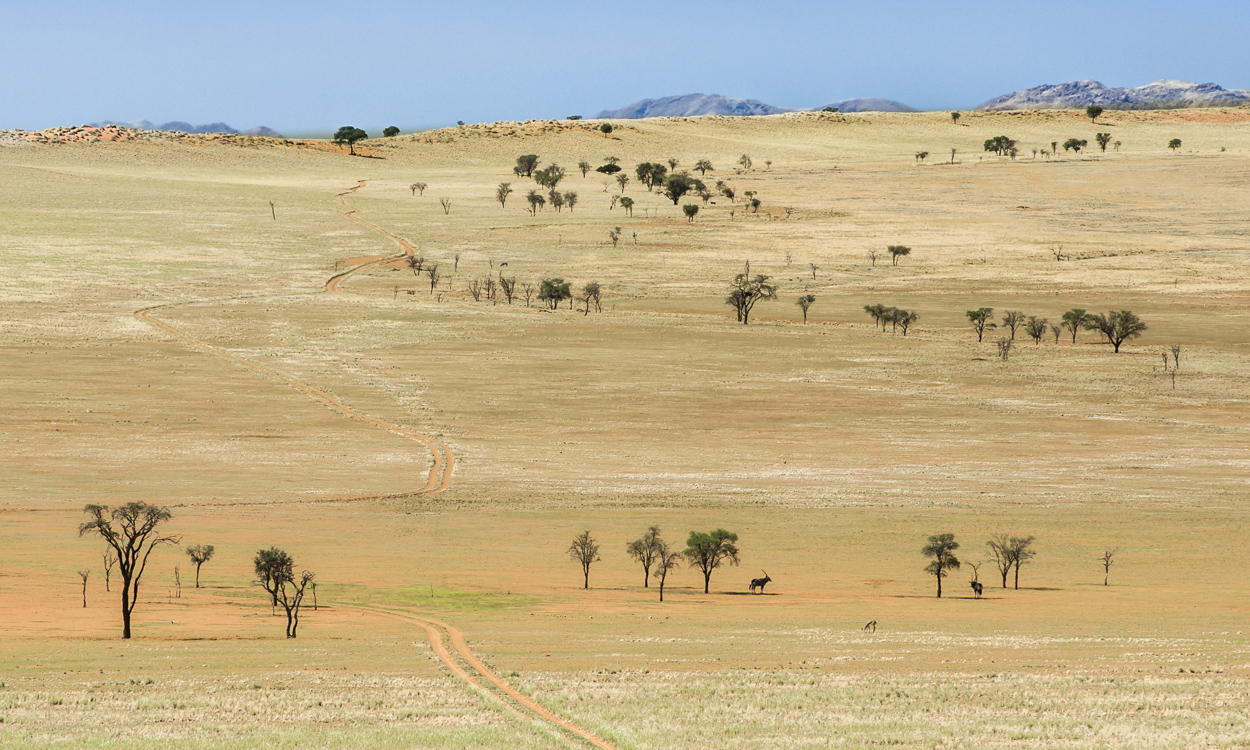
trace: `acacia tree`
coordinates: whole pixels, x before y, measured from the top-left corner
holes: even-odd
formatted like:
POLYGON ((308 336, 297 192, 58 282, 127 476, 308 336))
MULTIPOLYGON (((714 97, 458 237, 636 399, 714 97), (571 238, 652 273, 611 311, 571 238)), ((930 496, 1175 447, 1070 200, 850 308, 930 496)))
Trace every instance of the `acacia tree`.
POLYGON ((384 129, 383 133, 384 137, 390 138, 399 135, 401 131, 399 127, 395 126, 389 126, 384 129))
POLYGON ((572 299, 571 284, 560 278, 541 279, 538 295, 538 299, 546 304, 551 309, 555 310, 564 299, 572 299))
POLYGON ((311 572, 304 569, 297 578, 294 572, 295 562, 288 553, 276 547, 272 547, 267 550, 259 550, 254 559, 254 570, 259 584, 269 593, 274 604, 283 606, 287 618, 286 627, 286 638, 296 639, 299 622, 299 612, 307 587, 316 576, 311 572))
POLYGON ((1085 328, 1090 319, 1085 309, 1075 308, 1065 312, 1062 316, 1062 329, 1070 331, 1071 335, 1072 343, 1076 343, 1078 333, 1081 329, 1085 328))
POLYGON ((1123 342, 1130 339, 1139 337, 1143 331, 1147 330, 1147 325, 1130 311, 1126 310, 1112 311, 1105 314, 1092 314, 1084 325, 1087 330, 1098 330, 1113 346, 1114 352, 1118 353, 1123 342))
POLYGON ((997 136, 984 141, 983 146, 984 150, 992 152, 1000 156, 1009 154, 1011 150, 1017 146, 1017 141, 1006 136, 997 136))
POLYGON ((958 124, 958 122, 961 116, 961 113, 957 111, 951 111, 950 116, 954 124, 958 124))
POLYGON ((581 565, 584 575, 584 588, 588 590, 588 577, 591 564, 600 560, 598 545, 587 530, 575 537, 567 551, 570 557, 581 565))
POLYGON ((661 193, 673 201, 673 205, 677 205, 681 198, 693 191, 697 192, 705 187, 701 181, 691 177, 685 173, 670 173, 663 181, 661 193))
POLYGON ((710 578, 713 571, 726 563, 735 566, 739 564, 738 550, 736 546, 738 535, 719 528, 714 531, 706 533, 692 531, 687 540, 687 547, 683 553, 691 567, 699 569, 703 575, 705 583, 704 594, 709 593, 710 578))
POLYGON ((500 182, 496 190, 495 199, 501 203, 501 207, 506 208, 506 200, 513 191, 509 182, 500 182))
POLYGON ((1019 585, 1019 578, 1021 565, 1033 558, 1036 553, 1030 548, 1035 539, 1032 535, 1025 537, 1012 537, 1009 541, 1014 568, 1014 589, 1018 591, 1019 585))
POLYGON ((160 525, 170 520, 171 514, 167 507, 150 505, 138 500, 116 508, 103 505, 89 504, 83 508, 90 520, 79 526, 79 537, 89 533, 99 534, 116 554, 118 570, 123 584, 121 603, 123 623, 123 639, 131 639, 131 618, 138 600, 139 586, 148 558, 155 547, 164 544, 176 544, 181 540, 177 536, 157 534, 160 525))
POLYGON ((626 552, 641 564, 644 570, 644 587, 649 587, 649 579, 652 566, 656 563, 659 551, 664 542, 660 535, 660 529, 656 526, 651 526, 640 538, 627 544, 626 552))
POLYGON ((978 342, 983 341, 983 336, 986 330, 996 328, 996 324, 992 322, 993 308, 983 307, 976 310, 970 310, 965 313, 971 325, 978 336, 978 342))
POLYGON ((778 287, 768 282, 770 277, 763 274, 751 275, 748 262, 745 271, 736 275, 730 285, 730 292, 725 303, 735 308, 738 320, 745 325, 749 324, 749 316, 755 304, 761 300, 772 300, 777 298, 778 287))
POLYGON ((660 540, 657 544, 653 566, 659 582, 659 601, 663 601, 664 589, 668 573, 672 570, 680 566, 681 553, 671 548, 667 542, 660 540))
POLYGON ((117 562, 117 557, 115 551, 110 547, 104 550, 101 554, 102 560, 104 567, 106 583, 106 592, 111 591, 110 586, 111 571, 117 562))
POLYGON ((1040 341, 1047 332, 1048 320, 1045 318, 1040 318, 1036 316, 1030 316, 1024 325, 1027 334, 1035 343, 1035 345, 1040 345, 1040 341))
POLYGON ((627 196, 625 196, 620 198, 619 202, 622 207, 627 213, 628 215, 632 217, 632 212, 634 204, 634 200, 627 196))
POLYGON ((333 138, 334 142, 340 145, 347 144, 351 155, 355 155, 354 148, 354 143, 368 138, 367 133, 363 130, 350 125, 339 128, 336 132, 333 138))
POLYGON ((914 311, 899 309, 893 311, 892 322, 901 330, 904 337, 906 337, 910 329, 918 320, 918 313, 914 311))
POLYGON ((1062 144, 1065 151, 1072 150, 1079 154, 1081 150, 1087 146, 1088 141, 1084 139, 1069 138, 1062 144))
POLYGON ((806 325, 809 309, 816 299, 815 294, 806 294, 798 297, 796 304, 798 306, 802 309, 804 322, 806 325))
POLYGON ((899 258, 910 254, 911 250, 909 247, 900 245, 891 245, 887 248, 890 253, 892 258, 892 265, 897 265, 899 258))
POLYGON ((996 569, 1000 576, 1002 588, 1006 589, 1007 578, 1014 564, 1013 549, 1010 537, 1006 534, 996 534, 986 543, 992 554, 996 569))
POLYGON ((863 306, 864 311, 874 320, 874 327, 880 326, 884 331, 883 319, 887 309, 883 304, 872 304, 863 306))
POLYGON ((213 545, 194 545, 186 548, 186 552, 196 568, 195 588, 200 588, 199 578, 200 576, 200 569, 202 565, 212 559, 215 549, 213 545))
POLYGON ((1101 106, 1094 104, 1090 104, 1085 108, 1085 113, 1091 120, 1093 123, 1104 111, 1101 106))
POLYGON ((705 176, 707 171, 714 171, 714 168, 710 160, 704 159, 700 159, 694 164, 693 170, 698 171, 705 176))
POLYGON ((1101 149, 1101 151, 1105 153, 1107 147, 1112 139, 1111 133, 1096 133, 1095 139, 1101 149))
POLYGON ((925 572, 935 575, 937 582, 937 599, 942 597, 942 578, 948 575, 947 571, 959 569, 962 565, 954 553, 960 546, 954 539, 953 534, 945 533, 937 535, 930 536, 927 543, 922 549, 922 554, 926 557, 935 558, 925 567, 925 572))
POLYGON ((539 157, 534 154, 521 155, 516 160, 516 165, 513 170, 515 175, 519 177, 531 178, 539 162, 539 157))
POLYGON ((699 211, 700 207, 696 204, 686 204, 682 206, 683 212, 687 219, 688 223, 693 223, 695 217, 699 211))
POLYGON ((1174 138, 1168 142, 1168 148, 1174 152, 1182 146, 1182 139, 1174 138))
POLYGON ((1010 329, 1010 340, 1013 341, 1018 329, 1024 324, 1026 318, 1023 312, 1012 310, 1006 311, 1002 319, 1003 327, 1010 329))
POLYGON ((578 169, 582 172, 584 179, 591 168, 590 163, 584 160, 578 162, 578 169))
POLYGON ((430 293, 433 294, 441 277, 438 263, 431 263, 426 269, 430 282, 430 293))

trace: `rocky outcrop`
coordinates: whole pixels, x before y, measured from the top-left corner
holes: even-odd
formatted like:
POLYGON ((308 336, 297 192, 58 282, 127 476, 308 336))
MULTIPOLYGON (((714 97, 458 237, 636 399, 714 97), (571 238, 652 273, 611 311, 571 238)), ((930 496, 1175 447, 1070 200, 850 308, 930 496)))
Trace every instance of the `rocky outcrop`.
POLYGON ((752 99, 737 99, 718 95, 688 94, 654 99, 645 99, 616 110, 604 110, 594 116, 598 119, 638 119, 650 117, 682 117, 706 115, 744 116, 777 114, 796 110, 777 107, 752 99))
POLYGON ((1089 105, 1098 105, 1106 109, 1156 109, 1225 106, 1235 106, 1250 103, 1250 90, 1228 90, 1214 83, 1195 83, 1171 80, 1160 80, 1143 86, 1130 88, 1114 88, 1105 86, 1099 82, 1087 80, 1035 87, 994 98, 975 108, 985 111, 1044 109, 1082 109, 1089 105))

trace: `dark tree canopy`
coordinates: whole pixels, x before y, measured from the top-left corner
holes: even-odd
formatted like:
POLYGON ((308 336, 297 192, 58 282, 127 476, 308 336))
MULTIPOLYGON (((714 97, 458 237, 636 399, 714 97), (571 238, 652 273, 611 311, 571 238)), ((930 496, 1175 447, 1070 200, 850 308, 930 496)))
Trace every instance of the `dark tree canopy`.
POLYGON ((983 145, 985 151, 989 151, 1001 156, 1009 154, 1012 149, 1016 147, 1017 143, 1016 141, 1006 136, 998 136, 986 140, 983 145))
POLYGON ((519 177, 532 177, 535 170, 539 162, 539 157, 534 154, 520 155, 516 160, 516 165, 514 168, 514 174, 519 177))
POLYGON ((661 193, 671 200, 676 206, 681 198, 692 191, 696 191, 702 187, 703 183, 691 177, 685 172, 669 174, 664 178, 661 193))
POLYGON ((171 513, 167 508, 136 501, 116 508, 103 505, 87 504, 84 509, 90 520, 79 526, 79 535, 98 534, 115 552, 123 586, 121 599, 124 639, 131 638, 131 617, 138 600, 140 582, 152 549, 162 544, 177 544, 180 538, 174 536, 162 536, 157 533, 158 527, 171 519, 171 513))
POLYGON ((1129 310, 1114 310, 1104 314, 1094 314, 1089 316, 1083 326, 1088 330, 1097 330, 1113 345, 1114 351, 1118 353, 1122 344, 1127 340, 1138 337, 1147 329, 1147 325, 1129 310))
POLYGON ((584 588, 588 589, 588 577, 591 564, 600 560, 599 553, 599 547, 588 530, 575 537, 567 551, 570 557, 581 565, 584 575, 584 588))
POLYGON ((355 143, 368 138, 367 134, 364 130, 351 126, 343 126, 337 130, 333 138, 334 142, 340 144, 348 144, 351 155, 355 155, 354 148, 355 143))
POLYGON ((599 166, 594 170, 603 174, 612 175, 617 173, 623 169, 619 165, 612 163, 599 166))
POLYGON ((945 533, 937 535, 930 536, 927 543, 922 549, 922 554, 933 559, 926 567, 925 571, 935 575, 937 582, 937 597, 942 598, 942 579, 948 575, 947 571, 959 569, 962 565, 954 553, 960 546, 954 539, 953 534, 945 533))
POLYGON ((649 580, 652 566, 656 563, 660 551, 664 543, 660 535, 660 529, 656 526, 651 526, 640 538, 627 544, 626 550, 629 555, 640 563, 644 570, 644 587, 649 587, 649 580))
POLYGON ((1105 152, 1107 147, 1113 138, 1110 133, 1101 132, 1096 134, 1095 139, 1100 147, 1102 152, 1105 152))
POLYGON ((200 588, 199 578, 200 576, 200 569, 202 565, 212 559, 215 549, 213 545, 195 545, 186 547, 186 552, 196 567, 196 572, 195 587, 200 588))
POLYGON ((1091 104, 1086 107, 1085 112, 1087 116, 1091 119, 1091 122, 1096 120, 1105 110, 1100 106, 1095 104, 1091 104))
POLYGON ((268 550, 259 550, 254 559, 254 570, 257 581, 271 597, 273 605, 282 605, 287 616, 286 631, 286 638, 296 638, 299 621, 299 613, 306 587, 316 576, 305 569, 297 576, 294 572, 295 564, 293 558, 283 550, 272 546, 268 550))
POLYGON ((988 329, 992 329, 997 327, 993 320, 993 308, 984 307, 973 310, 966 311, 966 316, 974 330, 978 336, 978 342, 982 342, 984 333, 988 329))
POLYGON ((1067 150, 1071 150, 1078 153, 1087 146, 1088 141, 1084 139, 1069 138, 1062 144, 1065 151, 1067 150))
POLYGON ((726 299, 726 304, 734 307, 737 314, 738 321, 748 325, 751 311, 756 303, 761 300, 771 300, 777 298, 778 287, 774 284, 769 283, 770 276, 762 274, 751 275, 748 266, 747 270, 736 275, 730 285, 730 292, 726 299))
POLYGON ((544 302, 550 309, 556 309, 563 300, 572 299, 571 284, 560 278, 541 279, 538 299, 544 302))
POLYGON ((684 554, 690 566, 699 569, 704 576, 705 584, 704 594, 709 593, 710 577, 713 571, 727 563, 735 566, 739 564, 737 544, 738 535, 719 528, 714 531, 705 533, 691 531, 684 554))
POLYGON ((390 126, 385 128, 383 132, 384 137, 391 138, 389 137, 394 137, 400 134, 400 128, 396 126, 390 126))
POLYGON ((892 265, 897 265, 899 258, 910 254, 911 248, 906 246, 898 245, 888 245, 888 250, 892 257, 892 265))

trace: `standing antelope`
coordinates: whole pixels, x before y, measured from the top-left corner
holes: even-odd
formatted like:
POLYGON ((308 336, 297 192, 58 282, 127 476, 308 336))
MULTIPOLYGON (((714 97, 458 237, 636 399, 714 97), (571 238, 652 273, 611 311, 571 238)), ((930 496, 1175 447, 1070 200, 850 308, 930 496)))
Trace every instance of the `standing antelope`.
POLYGON ((762 571, 765 573, 765 577, 752 579, 750 583, 749 589, 751 593, 763 593, 765 585, 771 581, 771 580, 766 571, 762 571))

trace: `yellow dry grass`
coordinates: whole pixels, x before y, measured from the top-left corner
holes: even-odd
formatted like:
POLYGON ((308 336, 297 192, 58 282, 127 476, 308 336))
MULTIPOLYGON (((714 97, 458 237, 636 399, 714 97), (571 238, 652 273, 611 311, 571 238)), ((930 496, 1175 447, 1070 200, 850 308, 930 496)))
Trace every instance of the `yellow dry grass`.
POLYGON ((370 143, 367 159, 292 144, 153 141, 25 145, 0 137, 0 175, 10 188, 0 206, 0 474, 0 647, 0 746, 553 746, 568 742, 468 690, 434 659, 422 631, 369 607, 429 613, 464 629, 475 651, 516 686, 620 747, 759 746, 1169 747, 1246 744, 1249 601, 1238 556, 1248 518, 1247 184, 1250 112, 1108 113, 1094 126, 1074 112, 967 114, 956 127, 942 114, 803 115, 623 123, 612 136, 546 122, 470 127, 370 143), (173 532, 219 548, 195 591, 189 562, 173 548, 154 554, 132 643, 117 642, 116 602, 103 591, 97 543, 74 535, 82 504, 137 499, 174 506, 173 532), (1006 363, 967 330, 963 311, 983 305, 1057 319, 1067 308, 1133 309, 1151 328, 1117 357, 1086 332, 1078 344, 1018 340, 1006 363), (635 217, 608 208, 615 181, 573 167, 612 155, 623 162, 711 159, 715 178, 762 198, 759 214, 719 198, 687 225, 678 207, 630 181, 635 217), (173 303, 158 315, 191 336, 316 387, 360 411, 438 438, 457 454, 452 490, 414 498, 347 503, 344 498, 419 490, 431 461, 419 444, 333 412, 298 391, 181 344, 132 316, 137 308, 173 303), (725 527, 741 534, 742 568, 718 571, 706 596, 690 570, 678 570, 661 605, 623 548, 652 523, 677 543, 691 530, 725 527), (1038 554, 1015 591, 988 586, 985 601, 966 599, 965 567, 936 601, 918 550, 929 533, 955 532, 965 562, 980 562, 990 533, 1036 534, 1038 554), (252 552, 274 543, 318 573, 320 607, 290 643, 249 581, 252 552), (468 282, 499 271, 531 283, 549 275, 605 287, 603 314, 471 300, 468 282), (347 265, 395 253, 395 243, 342 216, 332 196, 365 180, 348 204, 449 271, 435 294, 403 264, 371 266, 325 294, 325 279, 347 265), (529 216, 511 163, 523 152, 565 165, 577 208, 529 216), (726 280, 746 262, 781 283, 781 300, 759 305, 751 327, 737 326, 722 301, 726 280), (920 325, 906 337, 876 330, 860 308, 872 302, 918 310, 920 325), (1032 148, 1111 131, 1121 151, 1033 159, 1032 148), (584 528, 604 545, 587 592, 563 549, 584 528), (1022 142, 1023 159, 986 156, 979 143, 1002 133, 1022 142), (760 567, 772 574, 768 597, 738 596, 760 567), (867 255, 900 242, 913 250, 897 267, 867 255), (1176 383, 1160 366, 1161 349, 1183 346, 1176 383), (1098 558, 1109 546, 1121 549, 1106 588, 1098 558), (800 293, 817 295, 807 326, 793 301, 800 293), (504 209, 491 196, 501 180, 517 189, 504 209), (93 568, 85 610, 74 571, 93 568), (182 598, 172 597, 174 564, 182 568, 182 598))

